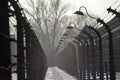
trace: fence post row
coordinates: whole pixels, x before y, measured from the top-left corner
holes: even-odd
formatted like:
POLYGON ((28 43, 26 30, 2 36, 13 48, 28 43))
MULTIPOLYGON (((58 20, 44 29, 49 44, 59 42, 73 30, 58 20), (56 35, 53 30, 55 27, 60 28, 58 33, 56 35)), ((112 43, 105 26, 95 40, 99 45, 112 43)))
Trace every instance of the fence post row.
POLYGON ((33 30, 30 28, 32 27, 27 20, 27 19, 22 9, 18 0, 1 0, 0 3, 0 11, 1 9, 0 16, 0 49, 1 53, 0 60, 0 80, 10 80, 12 79, 11 74, 12 73, 11 70, 12 66, 17 66, 17 71, 13 71, 16 73, 17 73, 17 80, 35 80, 35 75, 36 75, 39 74, 40 74, 40 76, 36 76, 38 80, 40 80, 38 79, 44 80, 46 69, 47 71, 46 58, 46 57, 41 46, 37 37, 33 30), (17 20, 17 25, 12 25, 16 27, 17 31, 17 33, 15 35, 17 36, 17 40, 14 39, 10 37, 10 32, 9 28, 12 26, 9 26, 9 18, 15 16, 16 22, 17 20), (17 55, 11 55, 10 44, 11 41, 15 41, 13 42, 17 43, 17 55), (17 60, 17 63, 11 63, 11 56, 16 56, 17 60), (30 57, 32 56, 30 55, 35 56, 39 58, 41 63, 38 62, 40 61, 34 61, 36 60, 35 57, 30 57), (41 72, 40 70, 39 73, 35 71, 36 68, 40 68, 41 72), (39 64, 39 66, 34 66, 34 63, 39 64), (12 7, 13 9, 10 8, 12 7), (34 76, 33 73, 35 74, 34 76), (37 51, 38 50, 40 51, 37 51))

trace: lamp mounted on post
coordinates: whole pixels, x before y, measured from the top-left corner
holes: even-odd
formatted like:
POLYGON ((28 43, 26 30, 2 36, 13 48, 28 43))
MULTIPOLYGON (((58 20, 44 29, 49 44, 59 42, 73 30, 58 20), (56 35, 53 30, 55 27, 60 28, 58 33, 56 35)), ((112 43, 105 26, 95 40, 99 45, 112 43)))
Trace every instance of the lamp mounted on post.
POLYGON ((90 18, 97 19, 96 17, 91 16, 88 12, 86 7, 85 6, 81 6, 79 9, 79 11, 75 11, 77 12, 73 13, 79 15, 84 16, 84 13, 80 10, 83 8, 84 8, 87 14, 90 18))

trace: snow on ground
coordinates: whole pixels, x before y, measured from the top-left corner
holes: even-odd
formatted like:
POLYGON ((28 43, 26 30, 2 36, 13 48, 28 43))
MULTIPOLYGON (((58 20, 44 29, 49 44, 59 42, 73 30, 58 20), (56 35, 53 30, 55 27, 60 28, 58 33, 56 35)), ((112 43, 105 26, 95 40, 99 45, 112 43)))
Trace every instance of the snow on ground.
MULTIPOLYGON (((68 74, 64 71, 60 69, 57 67, 49 67, 47 72, 46 75, 45 80, 78 80, 76 79, 72 76, 68 74)), ((120 80, 120 72, 116 72, 116 77, 117 79, 115 80, 120 80)), ((12 74, 12 80, 17 80, 17 74, 12 74)))
POLYGON ((70 75, 66 73, 66 72, 62 70, 57 67, 49 67, 47 72, 46 75, 45 80, 78 80, 76 79, 70 75))
POLYGON ((120 80, 120 72, 116 72, 116 77, 117 79, 115 80, 120 80))
MULTIPOLYGON (((57 67, 49 67, 47 72, 46 75, 45 80, 78 80, 76 79, 72 76, 68 74, 64 71, 60 69, 57 67)), ((116 80, 120 80, 120 72, 116 72, 116 80)))
POLYGON ((12 75, 12 80, 17 80, 17 75, 18 74, 14 73, 12 75))

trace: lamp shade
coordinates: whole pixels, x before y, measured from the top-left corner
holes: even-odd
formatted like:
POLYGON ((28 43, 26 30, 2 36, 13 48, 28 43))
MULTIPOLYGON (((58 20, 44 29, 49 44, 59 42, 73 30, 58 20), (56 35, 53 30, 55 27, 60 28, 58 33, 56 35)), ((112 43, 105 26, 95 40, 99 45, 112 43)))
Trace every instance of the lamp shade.
POLYGON ((77 11, 73 14, 81 15, 84 16, 83 12, 79 11, 77 11))
POLYGON ((69 26, 65 29, 73 29, 73 27, 71 26, 69 26))

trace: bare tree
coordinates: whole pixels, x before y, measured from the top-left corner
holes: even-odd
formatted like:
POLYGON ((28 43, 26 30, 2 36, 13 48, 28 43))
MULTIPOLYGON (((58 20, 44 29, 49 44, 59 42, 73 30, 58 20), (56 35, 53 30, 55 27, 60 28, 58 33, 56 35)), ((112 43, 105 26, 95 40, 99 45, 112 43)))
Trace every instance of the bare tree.
POLYGON ((48 1, 44 0, 28 0, 27 2, 29 6, 29 7, 25 9, 25 13, 26 12, 30 22, 33 25, 31 26, 35 26, 33 28, 36 32, 39 38, 45 52, 45 53, 49 53, 51 52, 49 51, 54 51, 50 53, 52 53, 54 52, 56 43, 54 42, 58 42, 56 38, 58 38, 58 34, 62 33, 61 32, 60 30, 62 30, 65 28, 61 26, 64 24, 65 26, 66 22, 65 24, 63 17, 65 17, 66 12, 70 9, 69 6, 70 5, 63 4, 61 0, 48 0, 50 1, 46 0, 48 1))

